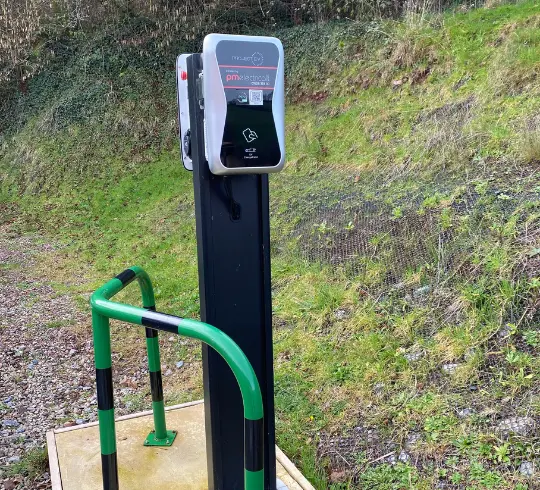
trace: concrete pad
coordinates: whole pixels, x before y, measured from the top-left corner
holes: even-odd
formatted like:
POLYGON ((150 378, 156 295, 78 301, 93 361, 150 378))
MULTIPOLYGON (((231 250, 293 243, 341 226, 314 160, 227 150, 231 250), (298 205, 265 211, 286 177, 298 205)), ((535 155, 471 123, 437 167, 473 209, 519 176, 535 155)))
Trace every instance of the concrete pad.
MULTIPOLYGON (((208 490, 207 475, 204 418, 204 406, 200 401, 167 408, 166 416, 168 429, 178 430, 178 436, 171 447, 144 447, 143 442, 154 426, 151 411, 118 418, 116 426, 116 433, 120 488, 127 490, 208 490)), ((99 432, 97 422, 51 431, 47 436, 53 490, 102 490, 99 432)), ((278 460, 277 465, 278 487, 282 490, 310 490, 314 489, 277 447, 278 460)))

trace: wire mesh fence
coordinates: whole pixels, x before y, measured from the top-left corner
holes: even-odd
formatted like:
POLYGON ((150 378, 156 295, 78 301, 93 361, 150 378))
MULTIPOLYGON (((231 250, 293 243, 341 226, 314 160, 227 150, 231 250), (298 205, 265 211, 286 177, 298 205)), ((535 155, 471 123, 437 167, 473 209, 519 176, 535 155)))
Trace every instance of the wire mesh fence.
MULTIPOLYGON (((540 294, 533 284, 540 271, 540 226, 535 204, 540 195, 535 168, 519 169, 508 164, 497 167, 479 165, 474 172, 442 170, 431 172, 418 168, 399 175, 384 169, 352 171, 331 167, 305 171, 290 167, 272 182, 275 199, 272 206, 274 258, 308 263, 331 281, 354 284, 360 296, 391 324, 392 317, 405 315, 413 311, 421 311, 424 320, 417 334, 426 339, 434 339, 441 330, 469 323, 474 340, 462 355, 434 365, 420 343, 403 343, 402 353, 408 364, 428 363, 427 376, 418 380, 427 392, 445 394, 448 405, 440 418, 455 424, 466 423, 469 431, 523 448, 521 473, 540 463, 539 419, 535 412, 540 392, 538 385, 525 380, 518 389, 517 377, 532 377, 540 345, 540 294), (456 382, 455 375, 467 363, 474 364, 474 375, 456 382), (505 402, 494 408, 495 393, 506 394, 505 402), (508 286, 507 302, 494 299, 508 286), (508 270, 498 268, 497 277, 490 273, 506 259, 508 270), (528 367, 519 368, 519 359, 530 361, 528 367), (477 316, 471 320, 471 304, 477 316)), ((389 431, 365 421, 340 432, 323 431, 319 434, 318 457, 329 462, 330 472, 340 477, 351 477, 364 489, 363 473, 369 465, 405 463, 421 468, 445 465, 419 448, 429 436, 429 417, 424 428, 394 427, 389 431)), ((373 385, 373 411, 377 411, 394 397, 419 397, 417 392, 395 393, 392 387, 378 382, 373 385)), ((455 448, 448 448, 448 455, 460 453, 455 448)), ((331 326, 324 334, 333 335, 331 326)), ((449 484, 445 488, 463 488, 449 484)), ((492 466, 501 469, 500 462, 492 466)))
MULTIPOLYGON (((519 228, 513 237, 505 237, 510 247, 524 241, 535 242, 539 232, 535 226, 522 227, 529 215, 525 208, 538 197, 534 168, 516 176, 515 169, 481 170, 461 176, 443 171, 428 176, 427 181, 424 172, 413 170, 400 181, 385 172, 349 172, 330 168, 307 174, 297 175, 290 168, 277 186, 294 184, 295 188, 305 189, 305 193, 288 198, 288 205, 280 208, 275 204, 273 211, 280 231, 275 234, 276 247, 281 251, 285 248, 302 259, 326 265, 364 283, 376 293, 411 285, 429 286, 432 293, 439 286, 447 285, 457 275, 466 281, 474 278, 476 266, 471 262, 483 252, 480 248, 487 235, 495 236, 509 220, 519 228)), ((536 258, 523 256, 523 266, 536 258)))

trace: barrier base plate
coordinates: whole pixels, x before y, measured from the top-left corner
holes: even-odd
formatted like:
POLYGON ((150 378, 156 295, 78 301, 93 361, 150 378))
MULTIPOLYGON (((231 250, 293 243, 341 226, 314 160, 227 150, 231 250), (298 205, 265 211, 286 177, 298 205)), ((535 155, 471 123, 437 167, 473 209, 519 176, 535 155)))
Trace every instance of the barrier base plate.
POLYGON ((177 435, 177 430, 167 430, 167 437, 163 439, 157 439, 155 435, 155 431, 153 429, 146 438, 144 442, 144 446, 161 446, 168 447, 172 445, 177 435))

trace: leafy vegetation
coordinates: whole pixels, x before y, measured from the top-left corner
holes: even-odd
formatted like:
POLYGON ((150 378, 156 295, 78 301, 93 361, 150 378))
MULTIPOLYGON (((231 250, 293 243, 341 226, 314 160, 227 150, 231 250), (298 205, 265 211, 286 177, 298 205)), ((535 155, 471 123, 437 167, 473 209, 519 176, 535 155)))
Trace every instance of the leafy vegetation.
POLYGON ((4 467, 5 471, 8 476, 15 475, 22 475, 32 478, 42 474, 48 467, 48 457, 47 450, 43 448, 36 448, 27 453, 23 459, 12 465, 4 467))
MULTIPOLYGON (((525 461, 538 465, 540 305, 540 191, 539 180, 540 5, 530 0, 496 7, 395 20, 327 23, 276 30, 286 46, 288 95, 287 130, 288 168, 271 179, 276 391, 278 442, 318 488, 416 488, 527 489, 535 486, 520 468, 525 461)), ((125 24, 124 35, 105 30, 63 41, 58 60, 28 82, 28 94, 12 97, 3 110, 12 117, 1 138, 0 162, 3 219, 18 231, 39 229, 65 243, 52 262, 41 264, 58 285, 82 297, 112 273, 138 262, 155 280, 159 309, 195 317, 199 314, 191 176, 180 167, 176 145, 174 79, 166 58, 157 55, 154 67, 138 51, 153 52, 151 39, 127 48, 118 41, 132 38, 136 23, 125 24), (85 283, 67 287, 67 277, 83 271, 85 283)), ((169 402, 188 395, 200 396, 200 373, 169 391, 169 402)), ((195 365, 200 361, 197 344, 184 346, 182 357, 195 365)), ((120 350, 124 331, 115 330, 115 349, 120 350)), ((183 40, 170 49, 188 49, 183 40)), ((135 399, 134 406, 143 408, 144 399, 135 399)), ((137 301, 134 291, 127 291, 128 299, 137 301)))

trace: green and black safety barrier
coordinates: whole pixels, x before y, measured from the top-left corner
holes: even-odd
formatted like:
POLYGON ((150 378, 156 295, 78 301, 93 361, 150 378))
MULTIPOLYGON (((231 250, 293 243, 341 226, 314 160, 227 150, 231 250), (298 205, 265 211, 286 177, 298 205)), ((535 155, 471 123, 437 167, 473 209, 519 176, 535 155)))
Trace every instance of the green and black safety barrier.
POLYGON ((103 482, 103 490, 119 490, 115 427, 109 318, 145 326, 147 343, 154 421, 154 431, 145 439, 144 445, 172 445, 176 431, 167 431, 166 427, 158 339, 159 330, 198 339, 210 346, 223 357, 233 371, 240 388, 244 409, 244 469, 246 490, 264 490, 264 455, 263 402, 257 377, 245 354, 231 338, 218 329, 208 324, 155 311, 155 301, 152 285, 148 274, 139 267, 131 267, 108 282, 91 295, 92 320, 96 369, 97 394, 103 482), (135 279, 139 282, 144 308, 110 301, 112 297, 135 279))

